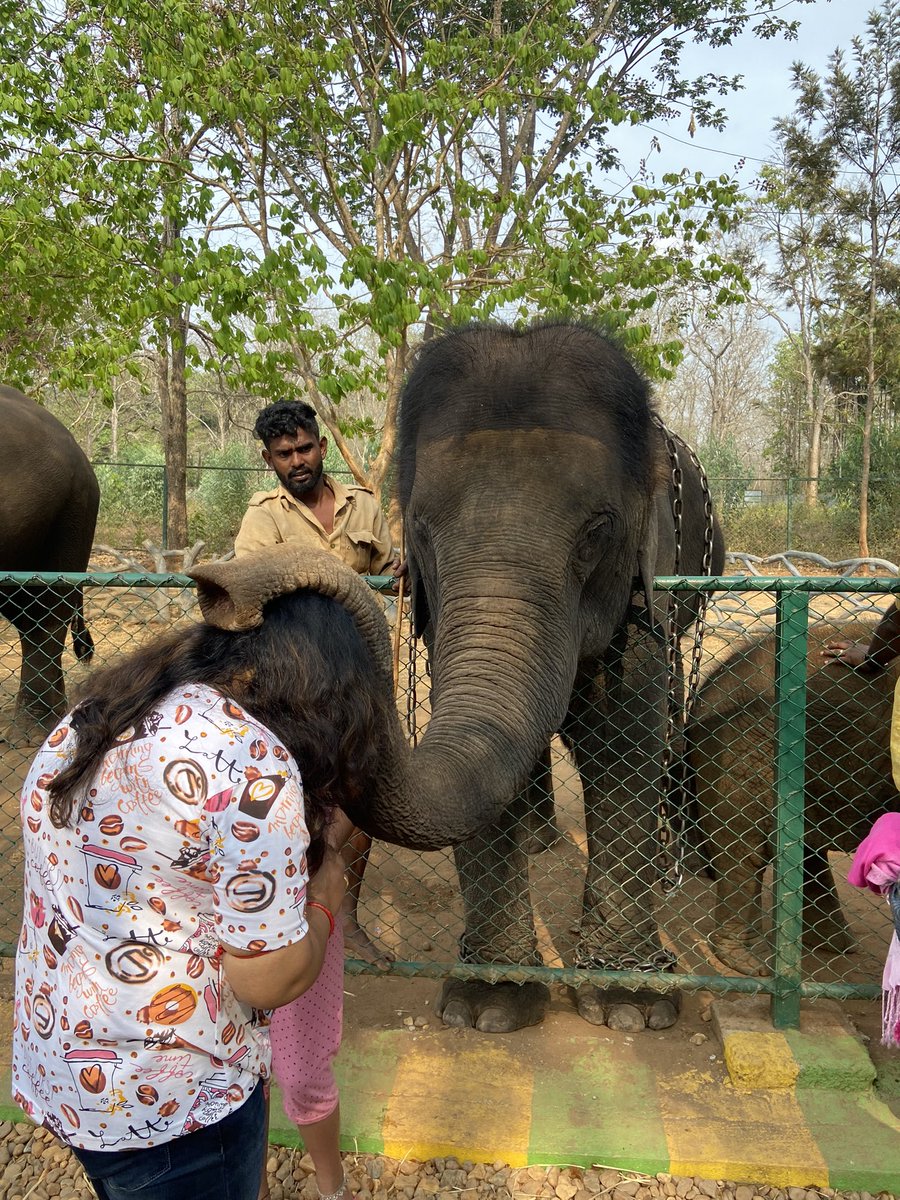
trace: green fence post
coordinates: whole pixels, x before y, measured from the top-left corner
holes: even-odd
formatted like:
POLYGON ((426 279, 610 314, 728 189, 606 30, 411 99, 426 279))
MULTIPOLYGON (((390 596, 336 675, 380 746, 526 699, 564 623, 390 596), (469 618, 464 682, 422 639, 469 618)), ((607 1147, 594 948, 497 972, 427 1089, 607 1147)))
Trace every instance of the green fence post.
POLYGON ((796 584, 787 581, 776 593, 776 749, 775 754, 776 850, 774 866, 774 986, 771 1011, 774 1028, 799 1028, 801 990, 805 757, 807 632, 809 602, 807 593, 796 590, 796 584))

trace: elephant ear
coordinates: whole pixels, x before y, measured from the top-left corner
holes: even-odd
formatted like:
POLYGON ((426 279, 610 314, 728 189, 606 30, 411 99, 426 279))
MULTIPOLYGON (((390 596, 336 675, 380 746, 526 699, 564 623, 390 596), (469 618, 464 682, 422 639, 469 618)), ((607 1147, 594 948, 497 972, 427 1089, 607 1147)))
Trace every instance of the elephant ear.
POLYGON ((409 560, 409 566, 410 594, 411 598, 410 609, 412 617, 412 628, 413 636, 421 639, 430 619, 430 611, 423 579, 415 564, 415 560, 409 560))
POLYGON ((392 655, 389 633, 382 608, 368 585, 333 554, 290 541, 224 562, 197 565, 188 574, 197 584, 199 604, 202 616, 208 624, 230 631, 248 630, 262 624, 265 605, 271 600, 298 590, 308 590, 334 599, 349 611, 366 642, 378 667, 390 678, 392 671, 392 655))

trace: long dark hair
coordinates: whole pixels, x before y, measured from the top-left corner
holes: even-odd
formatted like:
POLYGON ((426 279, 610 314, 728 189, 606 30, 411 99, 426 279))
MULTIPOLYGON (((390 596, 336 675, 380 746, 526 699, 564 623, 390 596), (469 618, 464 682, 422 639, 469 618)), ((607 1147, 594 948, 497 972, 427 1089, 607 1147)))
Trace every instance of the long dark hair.
POLYGON ((335 806, 359 798, 370 784, 378 751, 376 734, 385 688, 363 639, 348 612, 338 602, 310 591, 298 591, 269 602, 259 628, 231 633, 202 623, 169 633, 95 673, 81 686, 71 722, 78 739, 72 760, 49 784, 51 821, 59 828, 69 824, 81 789, 90 782, 117 736, 147 715, 170 690, 185 684, 207 684, 236 700, 249 714, 273 731, 298 761, 304 786, 307 825, 311 836, 310 867, 314 870, 322 856, 324 831, 335 806))

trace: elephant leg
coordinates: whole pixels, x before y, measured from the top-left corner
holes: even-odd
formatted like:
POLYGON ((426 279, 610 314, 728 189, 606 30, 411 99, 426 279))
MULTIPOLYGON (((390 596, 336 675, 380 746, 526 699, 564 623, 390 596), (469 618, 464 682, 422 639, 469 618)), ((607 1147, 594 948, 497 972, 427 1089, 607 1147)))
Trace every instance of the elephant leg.
MULTIPOLYGON (((465 931, 461 945, 462 962, 540 965, 530 901, 526 854, 524 849, 527 790, 504 813, 499 822, 454 849, 465 912, 465 931)), ((438 1014, 446 1025, 475 1028, 484 1032, 507 1032, 540 1022, 549 1002, 549 988, 541 982, 489 984, 483 981, 449 979, 444 986, 438 1004, 438 1014)))
POLYGON ((526 833, 523 847, 526 854, 533 855, 553 846, 561 836, 556 820, 551 763, 551 753, 549 745, 536 763, 528 782, 526 792, 526 833))
POLYGON ((17 597, 4 596, 0 612, 12 622, 19 632, 21 651, 20 681, 16 705, 16 724, 24 734, 32 732, 35 726, 42 730, 50 730, 67 708, 62 667, 62 659, 71 607, 63 597, 48 589, 27 591, 24 602, 17 597))
POLYGON ((846 922, 835 887, 832 873, 828 860, 827 850, 806 845, 804 849, 804 945, 811 949, 836 953, 852 953, 859 947, 846 922))
MULTIPOLYGON (((729 838, 717 838, 713 862, 717 880, 714 914, 714 931, 710 938, 711 947, 718 958, 728 966, 746 975, 767 975, 770 970, 770 948, 762 934, 762 882, 769 858, 766 838, 750 839, 729 838)), ((723 825, 723 835, 728 827, 723 825)))
MULTIPOLYGON (((618 678, 606 677, 606 715, 601 714, 597 690, 579 680, 573 699, 571 725, 567 725, 583 784, 588 860, 576 965, 621 970, 656 970, 672 968, 675 957, 663 949, 652 910, 657 871, 655 861, 659 848, 657 828, 661 788, 666 696, 664 662, 660 648, 647 636, 639 636, 624 657, 618 678)), ((676 1023, 681 997, 674 991, 664 994, 646 988, 629 991, 583 985, 575 993, 580 1014, 589 1022, 623 1030, 662 1029, 676 1023)))
POLYGON ((719 729, 696 736, 693 751, 695 793, 700 829, 709 846, 712 875, 716 882, 712 929, 709 940, 715 956, 729 967, 747 975, 766 975, 769 970, 770 948, 763 935, 762 892, 763 876, 771 858, 770 839, 772 832, 771 810, 767 802, 771 794, 771 770, 769 753, 757 749, 761 735, 756 720, 731 722, 727 731, 719 729))

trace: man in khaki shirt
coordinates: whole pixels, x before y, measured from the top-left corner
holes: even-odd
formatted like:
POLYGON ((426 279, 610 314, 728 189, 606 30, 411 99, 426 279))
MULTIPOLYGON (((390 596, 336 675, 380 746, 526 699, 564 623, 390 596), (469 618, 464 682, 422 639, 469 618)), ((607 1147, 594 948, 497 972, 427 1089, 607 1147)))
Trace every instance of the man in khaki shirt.
POLYGON ((357 485, 345 486, 324 473, 323 464, 328 439, 320 437, 315 411, 305 403, 281 401, 260 412, 254 432, 264 443, 262 457, 279 479, 279 486, 272 491, 254 493, 234 543, 236 557, 292 539, 303 539, 319 549, 329 550, 360 574, 380 575, 396 571, 397 565, 386 517, 370 490, 357 485))
MULTIPOLYGON (((346 487, 323 472, 328 439, 320 435, 315 409, 300 401, 278 401, 259 412, 253 434, 263 442, 262 458, 277 476, 280 485, 272 491, 256 493, 251 499, 233 546, 237 557, 290 540, 304 540, 312 546, 332 552, 358 573, 376 575, 391 573, 398 577, 404 571, 392 548, 388 523, 373 493, 357 485, 346 487)), ((386 968, 391 959, 370 941, 358 923, 358 900, 371 840, 342 814, 329 831, 347 866, 348 886, 343 915, 345 940, 354 955, 386 968)))

